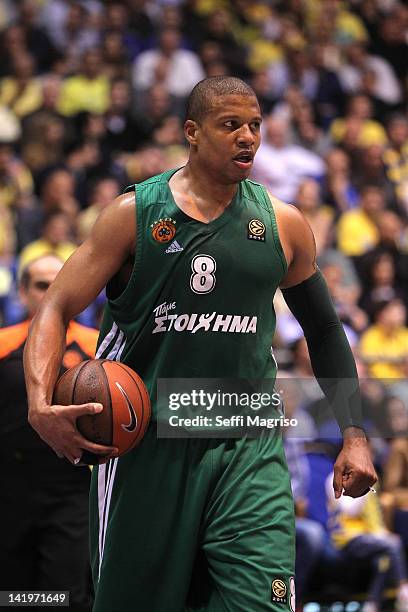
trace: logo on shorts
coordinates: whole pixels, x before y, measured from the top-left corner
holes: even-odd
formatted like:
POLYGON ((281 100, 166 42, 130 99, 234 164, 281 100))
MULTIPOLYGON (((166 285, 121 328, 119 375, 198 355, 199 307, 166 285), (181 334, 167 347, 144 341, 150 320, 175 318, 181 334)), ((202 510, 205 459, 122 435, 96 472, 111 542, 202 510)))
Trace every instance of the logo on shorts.
POLYGON ((252 219, 248 225, 248 239, 255 240, 265 242, 265 238, 266 228, 264 223, 258 219, 252 219))
POLYGON ((170 218, 164 218, 158 220, 150 226, 152 235, 155 241, 162 243, 166 243, 173 239, 176 233, 176 221, 170 218))
POLYGON ((274 579, 272 582, 272 601, 276 603, 287 604, 287 588, 285 582, 281 579, 274 579))

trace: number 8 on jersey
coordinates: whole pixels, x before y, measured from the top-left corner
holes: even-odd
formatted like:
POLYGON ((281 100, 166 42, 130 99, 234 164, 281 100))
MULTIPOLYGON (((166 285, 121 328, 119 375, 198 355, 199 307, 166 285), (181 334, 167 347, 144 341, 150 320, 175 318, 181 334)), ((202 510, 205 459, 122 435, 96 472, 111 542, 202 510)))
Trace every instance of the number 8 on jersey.
POLYGON ((206 294, 212 291, 216 283, 215 271, 216 269, 216 262, 214 258, 208 255, 197 255, 192 259, 191 266, 193 273, 190 279, 190 286, 193 292, 200 294, 206 294))

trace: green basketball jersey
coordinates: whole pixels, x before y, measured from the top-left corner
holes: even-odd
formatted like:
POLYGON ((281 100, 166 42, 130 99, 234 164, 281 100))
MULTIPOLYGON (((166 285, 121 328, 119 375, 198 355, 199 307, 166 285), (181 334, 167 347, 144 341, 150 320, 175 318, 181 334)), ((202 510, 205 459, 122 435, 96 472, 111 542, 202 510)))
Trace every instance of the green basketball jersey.
POLYGON ((199 222, 186 215, 175 203, 168 182, 176 170, 171 170, 132 187, 136 195, 137 243, 133 270, 130 279, 122 294, 115 298, 108 298, 98 344, 97 357, 119 360, 130 366, 143 378, 153 400, 155 396, 155 384, 158 378, 217 378, 270 379, 276 376, 276 364, 270 349, 276 321, 272 301, 277 288, 286 273, 287 266, 279 238, 275 216, 269 197, 262 186, 249 180, 242 181, 233 200, 220 217, 209 223, 199 222))

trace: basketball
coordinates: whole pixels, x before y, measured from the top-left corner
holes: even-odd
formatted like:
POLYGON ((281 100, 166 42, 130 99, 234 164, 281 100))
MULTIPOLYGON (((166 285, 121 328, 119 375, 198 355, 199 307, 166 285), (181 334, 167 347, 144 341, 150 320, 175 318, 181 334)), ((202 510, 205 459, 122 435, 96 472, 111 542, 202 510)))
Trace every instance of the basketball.
MULTIPOLYGON (((58 380, 54 390, 53 403, 59 405, 78 405, 92 402, 102 404, 104 411, 93 415, 83 415, 77 418, 77 427, 81 434, 89 440, 98 444, 113 446, 119 448, 119 456, 123 455, 139 444, 143 437, 149 423, 151 414, 150 399, 146 388, 141 378, 129 367, 119 362, 101 359, 94 359, 82 362, 66 371, 58 380)), ((84 452, 81 462, 90 463, 98 463, 98 456, 88 452, 84 452)))

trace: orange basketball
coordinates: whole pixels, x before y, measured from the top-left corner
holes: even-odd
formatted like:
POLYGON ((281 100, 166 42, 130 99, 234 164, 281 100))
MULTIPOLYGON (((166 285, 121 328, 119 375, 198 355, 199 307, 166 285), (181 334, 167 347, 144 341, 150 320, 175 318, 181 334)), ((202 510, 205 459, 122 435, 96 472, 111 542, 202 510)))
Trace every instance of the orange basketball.
MULTIPOLYGON (((77 420, 77 427, 83 436, 95 443, 117 447, 120 455, 127 453, 140 443, 149 424, 151 413, 150 399, 146 388, 141 378, 129 367, 119 362, 101 359, 84 361, 65 372, 57 382, 54 390, 53 403, 60 405, 84 404, 89 402, 102 403, 103 411, 97 414, 80 416, 77 420)), ((98 457, 88 452, 83 454, 82 461, 89 463, 98 463, 98 457)))

